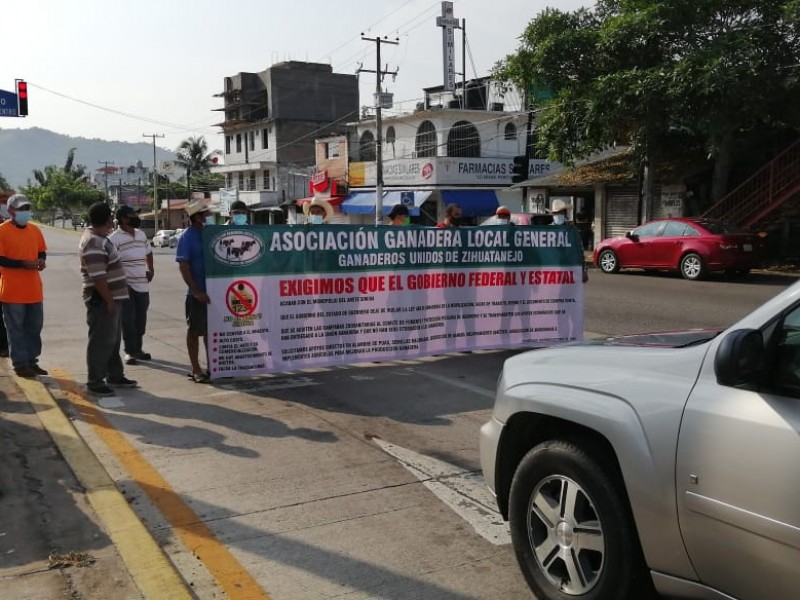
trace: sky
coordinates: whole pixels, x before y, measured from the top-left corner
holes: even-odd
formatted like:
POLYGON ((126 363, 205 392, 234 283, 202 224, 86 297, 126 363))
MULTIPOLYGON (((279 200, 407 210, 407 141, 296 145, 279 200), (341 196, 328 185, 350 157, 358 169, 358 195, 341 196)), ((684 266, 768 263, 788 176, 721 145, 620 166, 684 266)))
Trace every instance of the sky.
MULTIPOLYGON (((15 78, 28 80, 30 117, 22 118, 0 117, 0 129, 39 127, 67 135, 130 142, 152 141, 151 134, 165 135, 155 141, 159 146, 173 150, 188 136, 205 136, 211 150, 222 148, 220 127, 222 99, 213 96, 223 90, 223 78, 242 72, 258 72, 285 60, 331 63, 335 72, 353 74, 358 68, 375 69, 375 44, 360 40, 362 35, 400 41, 396 46, 382 46, 382 69, 398 70, 397 78, 386 77, 385 90, 393 93, 398 110, 411 111, 425 88, 442 84, 442 31, 435 23, 441 12, 441 0, 304 0, 214 0, 70 0, 29 0, 4 3, 0 16, 3 27, 3 49, 0 59, 0 90, 14 91, 15 78)), ((567 11, 592 4, 587 0, 454 0, 454 17, 467 20, 467 78, 487 75, 495 62, 515 51, 526 24, 549 5, 567 11)), ((362 72, 360 79, 360 105, 372 104, 376 75, 362 72)), ((455 32, 457 71, 461 70, 461 37, 455 32)))

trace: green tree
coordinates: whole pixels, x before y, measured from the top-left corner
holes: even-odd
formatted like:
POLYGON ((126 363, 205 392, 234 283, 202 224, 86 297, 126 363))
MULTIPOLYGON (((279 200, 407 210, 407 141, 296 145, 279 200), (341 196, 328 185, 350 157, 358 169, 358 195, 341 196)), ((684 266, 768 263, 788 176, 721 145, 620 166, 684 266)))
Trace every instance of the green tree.
POLYGON ((211 175, 210 170, 220 152, 216 150, 209 152, 208 145, 204 137, 190 137, 183 141, 176 150, 175 163, 186 170, 185 180, 187 185, 188 194, 190 197, 192 188, 207 191, 214 188, 209 187, 210 183, 218 181, 220 177, 211 175))
POLYGON ((538 140, 550 157, 567 163, 618 142, 632 143, 643 167, 670 157, 676 145, 684 155, 688 147, 700 149, 713 160, 712 199, 718 199, 726 192, 733 154, 740 139, 759 127, 800 127, 800 79, 797 66, 800 62, 800 1, 791 0, 599 0, 594 8, 569 12, 547 9, 530 22, 522 35, 518 51, 496 65, 496 75, 513 80, 524 89, 551 89, 552 99, 534 99, 533 105, 539 112, 538 140))
POLYGON ((1 172, 0 174, 0 190, 11 191, 12 189, 2 174, 1 172))

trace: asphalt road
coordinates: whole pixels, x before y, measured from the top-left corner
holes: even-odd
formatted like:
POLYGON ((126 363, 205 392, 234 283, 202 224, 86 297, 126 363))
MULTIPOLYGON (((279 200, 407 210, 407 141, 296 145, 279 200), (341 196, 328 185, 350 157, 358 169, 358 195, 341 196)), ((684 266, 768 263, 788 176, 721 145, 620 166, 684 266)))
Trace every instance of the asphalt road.
MULTIPOLYGON (((153 354, 154 362, 130 367, 126 375, 140 381, 140 388, 100 402, 99 416, 76 401, 74 392, 85 379, 85 320, 81 302, 75 232, 46 229, 50 251, 45 280, 45 320, 43 364, 54 376, 48 383, 67 410, 81 415, 76 426, 200 598, 239 597, 295 600, 331 598, 449 599, 530 598, 507 541, 507 534, 484 491, 479 472, 477 431, 490 414, 495 382, 504 359, 514 351, 476 353, 320 369, 202 385, 187 381, 183 315, 183 287, 171 249, 157 249, 146 350, 153 354)), ((612 335, 646 330, 728 325, 783 289, 793 278, 757 276, 745 281, 687 282, 676 277, 623 274, 605 276, 593 270, 586 297, 586 331, 612 335)))

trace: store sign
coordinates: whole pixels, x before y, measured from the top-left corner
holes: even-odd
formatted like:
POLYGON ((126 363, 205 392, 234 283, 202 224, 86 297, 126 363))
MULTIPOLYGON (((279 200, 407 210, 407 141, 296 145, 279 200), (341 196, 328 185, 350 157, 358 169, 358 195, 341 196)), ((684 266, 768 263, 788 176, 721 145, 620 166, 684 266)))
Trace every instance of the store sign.
MULTIPOLYGON (((392 159, 383 162, 383 176, 384 184, 389 186, 406 185, 511 185, 513 158, 466 158, 432 157, 420 159, 392 159)), ((350 163, 350 181, 352 187, 374 186, 376 181, 376 163, 350 163)), ((545 174, 551 170, 553 162, 545 160, 534 159, 529 161, 529 178, 545 174)))

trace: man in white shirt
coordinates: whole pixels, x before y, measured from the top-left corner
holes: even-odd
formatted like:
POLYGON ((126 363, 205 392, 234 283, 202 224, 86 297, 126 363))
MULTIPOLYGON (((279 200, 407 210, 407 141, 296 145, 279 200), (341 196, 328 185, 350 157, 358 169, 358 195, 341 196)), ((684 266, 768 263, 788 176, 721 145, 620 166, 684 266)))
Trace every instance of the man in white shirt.
POLYGON ((118 248, 128 285, 129 298, 122 303, 122 330, 126 364, 136 364, 138 360, 151 360, 151 355, 143 350, 142 345, 146 327, 149 304, 149 283, 154 275, 152 248, 144 232, 139 229, 141 222, 137 211, 126 205, 121 205, 116 212, 117 229, 109 237, 110 241, 118 248))

